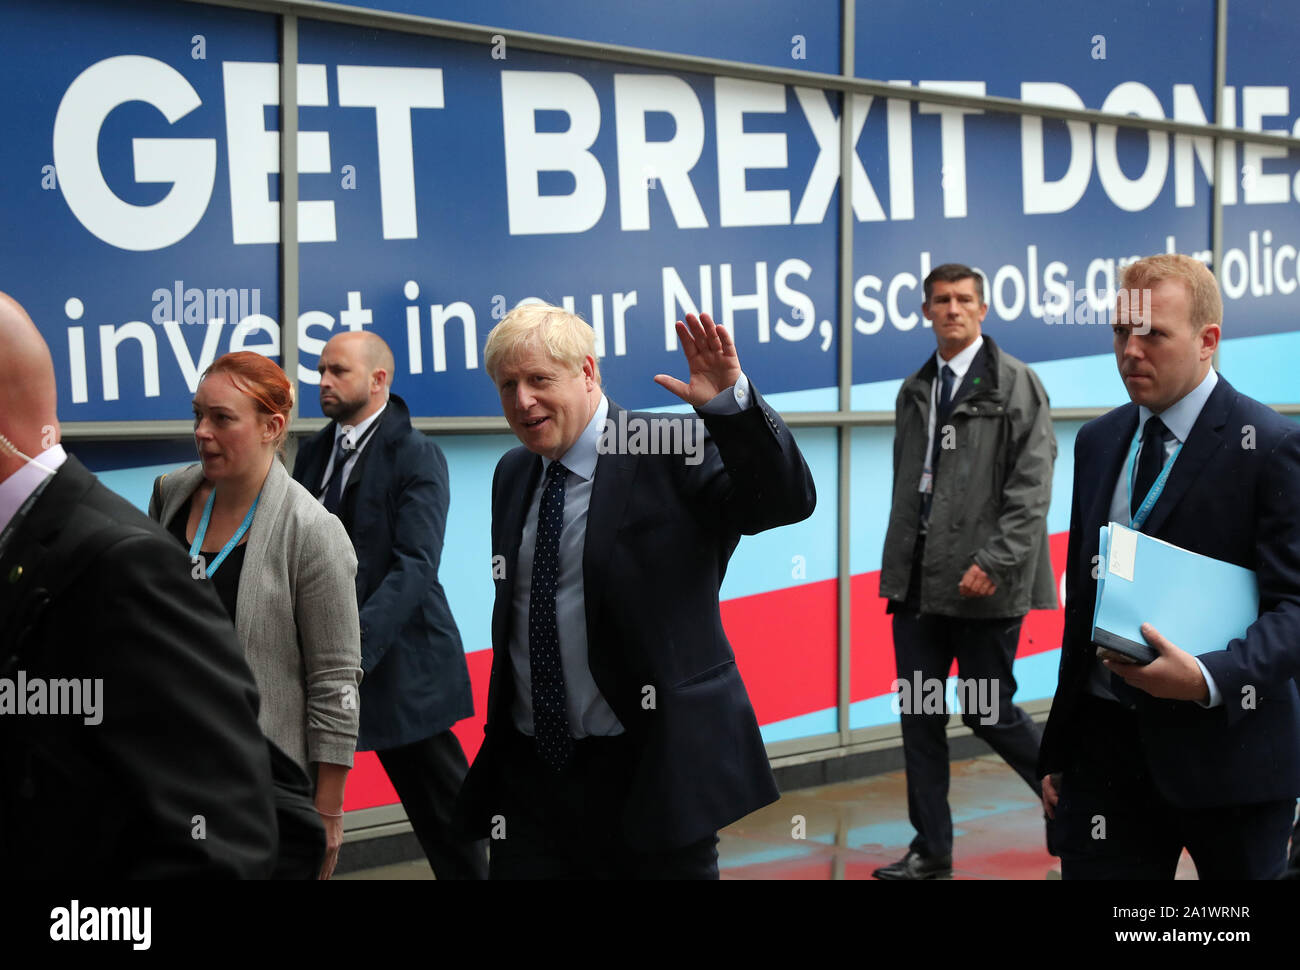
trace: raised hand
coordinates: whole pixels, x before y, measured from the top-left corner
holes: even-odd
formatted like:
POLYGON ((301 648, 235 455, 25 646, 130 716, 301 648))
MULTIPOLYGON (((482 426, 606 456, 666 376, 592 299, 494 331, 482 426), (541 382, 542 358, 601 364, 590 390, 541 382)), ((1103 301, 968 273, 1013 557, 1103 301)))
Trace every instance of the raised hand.
POLYGON ((676 321, 677 335, 688 364, 690 375, 689 384, 665 374, 656 375, 654 381, 694 407, 707 403, 723 391, 735 385, 742 372, 731 336, 724 327, 716 325, 708 314, 695 315, 688 314, 684 322, 676 321))

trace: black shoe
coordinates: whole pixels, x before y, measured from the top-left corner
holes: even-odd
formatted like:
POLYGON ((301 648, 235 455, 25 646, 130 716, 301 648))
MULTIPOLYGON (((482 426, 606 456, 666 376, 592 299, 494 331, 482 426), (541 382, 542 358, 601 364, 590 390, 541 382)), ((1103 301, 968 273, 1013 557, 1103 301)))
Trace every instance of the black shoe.
POLYGON ((937 857, 926 857, 914 851, 910 851, 896 863, 876 869, 873 873, 874 878, 882 880, 913 880, 950 879, 952 875, 952 865, 951 856, 937 857))

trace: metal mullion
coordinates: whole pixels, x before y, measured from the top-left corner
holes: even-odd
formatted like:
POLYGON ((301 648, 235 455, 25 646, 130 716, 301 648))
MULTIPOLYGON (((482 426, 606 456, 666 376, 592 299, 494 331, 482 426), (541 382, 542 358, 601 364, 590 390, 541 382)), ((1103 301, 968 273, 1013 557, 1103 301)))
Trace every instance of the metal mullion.
MULTIPOLYGON (((1223 197, 1222 189, 1225 178, 1235 180, 1237 171, 1223 171, 1221 151, 1224 138, 1216 136, 1213 142, 1213 169, 1216 174, 1210 187, 1211 199, 1211 255, 1213 270, 1216 277, 1221 279, 1223 250, 1223 197)), ((1224 89, 1226 82, 1227 22, 1228 0, 1216 0, 1215 58, 1214 69, 1214 119, 1216 126, 1222 126, 1224 115, 1224 89)), ((1218 371, 1220 363, 1220 348, 1216 346, 1212 359, 1212 366, 1218 371)))
MULTIPOLYGON (((853 427, 842 423, 838 429, 837 554, 837 728, 840 745, 848 742, 850 732, 852 627, 851 521, 852 473, 851 464, 853 427)), ((852 384, 853 318, 852 295, 853 287, 854 225, 852 204, 853 114, 855 95, 846 91, 841 93, 838 269, 840 342, 838 365, 838 411, 842 416, 851 411, 852 384)), ((855 69, 856 0, 841 0, 841 73, 851 77, 855 69)))
MULTIPOLYGON (((290 423, 292 427, 299 415, 297 322, 299 309, 298 182, 298 102, 297 92, 298 54, 298 23, 295 14, 287 13, 281 17, 280 107, 280 338, 281 360, 294 392, 290 423)), ((286 443, 287 457, 291 467, 296 453, 298 437, 291 435, 286 443)))

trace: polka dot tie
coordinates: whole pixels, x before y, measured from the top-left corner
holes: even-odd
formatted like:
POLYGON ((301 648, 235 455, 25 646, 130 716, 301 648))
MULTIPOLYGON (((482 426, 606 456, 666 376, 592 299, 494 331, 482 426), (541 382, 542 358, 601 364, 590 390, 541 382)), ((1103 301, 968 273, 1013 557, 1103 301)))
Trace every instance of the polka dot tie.
POLYGON ((547 469, 547 481, 540 503, 530 589, 528 619, 529 653, 535 738, 539 757, 557 772, 565 766, 573 753, 573 740, 568 729, 566 693, 559 648, 556 615, 556 597, 559 567, 559 541, 562 528, 567 468, 555 460, 547 469))

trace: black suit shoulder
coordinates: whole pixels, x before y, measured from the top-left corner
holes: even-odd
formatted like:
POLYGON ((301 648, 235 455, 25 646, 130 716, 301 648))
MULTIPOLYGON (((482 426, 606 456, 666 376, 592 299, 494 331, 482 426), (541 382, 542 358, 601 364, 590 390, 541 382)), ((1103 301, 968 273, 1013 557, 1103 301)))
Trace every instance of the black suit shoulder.
POLYGON ((443 451, 433 438, 413 428, 396 442, 396 457, 398 470, 406 473, 417 472, 429 477, 440 478, 445 481, 448 477, 448 465, 443 451))
POLYGON ((266 877, 274 861, 277 835, 268 756, 257 722, 257 691, 228 617, 209 584, 193 581, 187 555, 175 540, 69 458, 19 527, 4 561, 31 566, 16 604, 25 617, 19 634, 11 626, 0 635, 27 678, 99 684, 100 700, 96 715, 6 719, 0 726, 0 868, 12 874, 66 877, 90 875, 136 878, 199 877, 266 877), (85 562, 72 561, 85 537, 112 527, 111 542, 90 552, 85 562))

